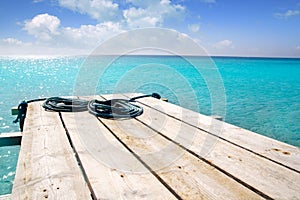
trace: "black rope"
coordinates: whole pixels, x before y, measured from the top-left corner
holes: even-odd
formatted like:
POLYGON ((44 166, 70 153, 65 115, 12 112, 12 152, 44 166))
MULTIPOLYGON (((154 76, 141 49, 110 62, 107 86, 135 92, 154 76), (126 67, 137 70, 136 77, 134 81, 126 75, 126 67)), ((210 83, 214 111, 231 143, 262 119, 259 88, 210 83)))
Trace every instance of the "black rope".
POLYGON ((52 97, 48 98, 45 101, 42 106, 47 110, 49 110, 59 112, 76 112, 87 111, 88 109, 87 110, 88 101, 80 99, 70 98, 52 97))
POLYGON ((32 99, 25 102, 30 103, 31 103, 39 101, 44 101, 48 98, 41 98, 37 99, 32 99))
POLYGON ((95 100, 90 101, 88 105, 88 109, 90 113, 98 117, 110 119, 113 118, 133 118, 138 116, 142 114, 143 112, 143 108, 135 104, 134 104, 130 102, 134 102, 137 99, 147 97, 153 97, 159 99, 161 98, 159 94, 155 93, 152 94, 139 96, 132 98, 128 100, 124 99, 115 99, 103 101, 95 100))
POLYGON ((23 132, 24 119, 25 121, 28 103, 45 100, 42 106, 47 110, 51 111, 62 112, 75 112, 88 111, 92 114, 98 117, 107 118, 133 118, 139 116, 144 112, 142 107, 132 103, 137 99, 147 97, 153 97, 159 99, 162 97, 156 93, 151 93, 153 94, 139 96, 132 98, 128 100, 124 99, 115 99, 103 101, 93 100, 89 102, 85 100, 72 98, 67 98, 55 97, 35 99, 21 102, 18 108, 18 116, 14 123, 20 122, 20 128, 23 132))
POLYGON ((111 100, 104 101, 94 100, 90 101, 88 105, 88 109, 90 113, 98 117, 105 118, 132 118, 141 115, 143 112, 143 108, 137 105, 130 103, 129 100, 121 99, 113 99, 111 100))
POLYGON ((157 93, 151 93, 153 94, 139 96, 131 98, 129 101, 131 102, 136 100, 136 99, 148 97, 153 97, 159 99, 162 97, 157 93))

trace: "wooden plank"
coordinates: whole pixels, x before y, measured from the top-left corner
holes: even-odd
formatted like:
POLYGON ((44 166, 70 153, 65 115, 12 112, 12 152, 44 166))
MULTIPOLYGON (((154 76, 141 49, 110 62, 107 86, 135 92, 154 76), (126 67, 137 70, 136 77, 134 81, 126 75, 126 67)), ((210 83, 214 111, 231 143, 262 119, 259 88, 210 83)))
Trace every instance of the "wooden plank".
MULTIPOLYGON (((134 119, 124 120, 118 120, 100 119, 107 127, 137 155, 168 185, 183 199, 259 199, 263 198, 218 170, 213 166, 191 154, 176 144, 163 137, 153 130, 134 119)), ((144 111, 142 116, 146 116, 153 112, 148 109, 144 111)), ((104 95, 105 98, 120 98, 116 95, 104 95)), ((168 127, 168 132, 173 132, 173 127, 168 127)), ((169 123, 167 117, 166 121, 159 121, 162 123, 169 123)))
POLYGON ((13 132, 11 133, 1 133, 0 136, 0 147, 3 146, 20 145, 21 143, 22 136, 21 132, 13 132))
POLYGON ((11 200, 11 194, 6 194, 8 195, 0 195, 0 200, 11 200))
POLYGON ((52 112, 47 112, 42 109, 40 102, 29 104, 27 115, 25 122, 23 136, 16 173, 15 179, 12 192, 12 199, 42 199, 46 198, 53 199, 91 199, 90 193, 82 175, 67 138, 66 134, 59 117, 58 113, 52 112))
POLYGON ((142 165, 120 142, 116 140, 113 136, 97 119, 97 118, 87 112, 82 112, 78 113, 62 113, 63 120, 68 131, 73 144, 79 157, 93 192, 94 199, 176 199, 173 194, 150 173, 147 168, 142 165))
POLYGON ((15 137, 22 137, 22 133, 20 132, 10 132, 8 133, 0 133, 0 138, 15 137))
MULTIPOLYGON (((213 132, 216 136, 224 139, 236 145, 240 146, 261 156, 265 157, 265 158, 286 166, 291 169, 293 169, 300 173, 300 148, 275 140, 239 127, 223 122, 211 118, 211 117, 203 115, 170 103, 158 101, 152 98, 145 98, 137 100, 140 102, 147 105, 153 108, 159 106, 161 111, 173 117, 199 128, 204 130, 208 132, 213 132), (215 125, 217 128, 216 130, 214 127, 215 125)), ((127 94, 126 97, 135 96, 138 94, 127 94)))
MULTIPOLYGON (((300 174, 296 172, 246 150, 221 139, 216 140, 212 135, 188 125, 182 122, 143 105, 145 113, 151 113, 151 116, 145 114, 138 117, 138 120, 151 127, 167 137, 182 145, 193 152, 211 162, 212 164, 217 166, 245 183, 246 183, 264 194, 273 198, 284 199, 297 199, 300 194, 300 174), (208 147, 206 141, 212 141, 211 145, 211 149, 205 150, 208 147), (165 121, 163 125, 160 122, 165 121)), ((161 107, 161 104, 164 103, 164 112, 174 112, 172 104, 165 104, 164 102, 156 100, 152 98, 147 98, 147 100, 139 100, 147 103, 152 102, 151 106, 156 105, 161 107)), ((190 111, 185 111, 186 116, 190 111)), ((185 119, 190 119, 187 115, 185 119)), ((258 141, 258 143, 263 143, 263 141, 258 141)), ((262 140, 266 138, 263 136, 262 140)))

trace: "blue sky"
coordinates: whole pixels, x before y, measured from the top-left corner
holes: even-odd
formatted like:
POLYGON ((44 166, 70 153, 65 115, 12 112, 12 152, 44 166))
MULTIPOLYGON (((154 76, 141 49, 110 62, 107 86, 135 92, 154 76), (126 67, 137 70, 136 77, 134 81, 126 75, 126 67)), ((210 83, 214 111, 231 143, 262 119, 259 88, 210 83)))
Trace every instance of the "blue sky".
POLYGON ((89 54, 93 49, 106 40, 122 32, 138 28, 157 27, 174 29, 189 36, 207 51, 211 55, 291 57, 300 57, 300 0, 253 0, 249 1, 227 0, 111 0, 0 0, 0 55, 73 54, 89 54))

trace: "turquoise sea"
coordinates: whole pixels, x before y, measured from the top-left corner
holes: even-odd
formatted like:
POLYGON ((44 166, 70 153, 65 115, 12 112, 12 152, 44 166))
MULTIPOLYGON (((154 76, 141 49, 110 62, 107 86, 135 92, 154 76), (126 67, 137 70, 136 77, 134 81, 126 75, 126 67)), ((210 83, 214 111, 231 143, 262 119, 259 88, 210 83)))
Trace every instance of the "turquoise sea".
MULTIPOLYGON (((276 58, 249 58, 227 57, 212 57, 212 59, 200 57, 191 57, 187 59, 175 56, 125 56, 115 59, 109 56, 95 57, 86 61, 86 56, 75 57, 0 57, 0 133, 15 132, 19 130, 18 125, 12 123, 16 116, 12 116, 10 112, 11 107, 18 105, 19 101, 45 97, 55 96, 80 95, 128 92, 138 92, 149 93, 156 92, 167 98, 171 102, 207 115, 222 115, 225 121, 281 141, 300 147, 300 59, 276 58), (196 67, 191 65, 190 61, 197 63, 196 67), (211 68, 212 62, 215 68, 211 68)), ((0 195, 10 193, 12 186, 20 146, 0 147, 0 195)))

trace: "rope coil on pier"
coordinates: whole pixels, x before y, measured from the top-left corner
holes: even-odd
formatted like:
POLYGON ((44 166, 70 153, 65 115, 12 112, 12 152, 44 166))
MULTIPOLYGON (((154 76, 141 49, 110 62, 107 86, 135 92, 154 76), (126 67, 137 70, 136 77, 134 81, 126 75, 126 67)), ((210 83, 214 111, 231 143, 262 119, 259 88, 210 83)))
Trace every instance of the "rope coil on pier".
POLYGON ((88 105, 88 109, 90 113, 98 117, 105 118, 126 118, 130 117, 132 118, 141 115, 143 112, 143 108, 137 105, 133 104, 128 100, 122 99, 113 99, 111 100, 104 101, 94 100, 90 101, 88 105))
POLYGON ((88 101, 80 99, 68 98, 55 97, 51 97, 51 98, 46 99, 42 106, 47 110, 49 110, 59 112, 76 112, 87 111, 88 109, 87 110, 88 101))
POLYGON ((133 118, 138 116, 143 113, 143 108, 140 106, 132 103, 137 99, 147 97, 153 97, 159 99, 162 97, 156 93, 134 97, 128 100, 124 99, 113 99, 104 101, 96 100, 96 99, 89 101, 84 100, 75 98, 69 98, 55 97, 35 99, 27 101, 23 101, 18 108, 18 116, 14 123, 17 123, 20 119, 20 128, 23 132, 23 126, 26 115, 27 107, 28 103, 45 100, 42 107, 49 111, 62 112, 77 112, 88 111, 92 114, 98 117, 111 119, 124 118, 133 118))
POLYGON ((98 117, 111 119, 114 118, 133 118, 138 116, 142 114, 143 112, 143 108, 135 104, 131 103, 135 101, 136 99, 148 97, 153 97, 159 99, 162 97, 160 95, 156 93, 152 93, 152 94, 134 97, 128 100, 124 99, 113 99, 104 101, 94 100, 90 101, 88 105, 88 109, 90 113, 98 117))

